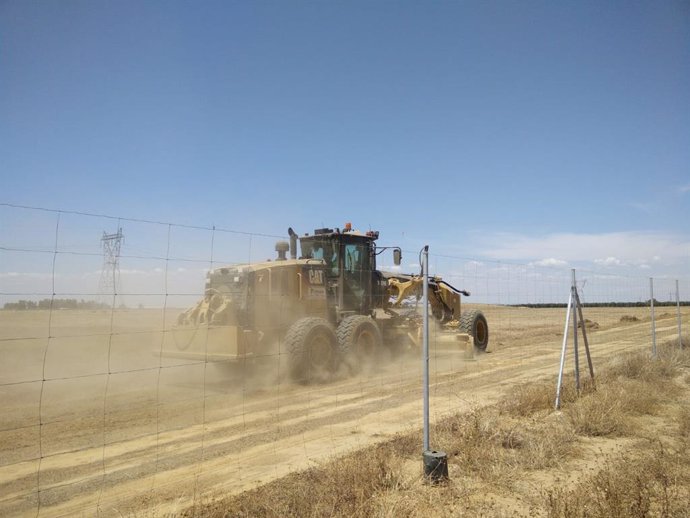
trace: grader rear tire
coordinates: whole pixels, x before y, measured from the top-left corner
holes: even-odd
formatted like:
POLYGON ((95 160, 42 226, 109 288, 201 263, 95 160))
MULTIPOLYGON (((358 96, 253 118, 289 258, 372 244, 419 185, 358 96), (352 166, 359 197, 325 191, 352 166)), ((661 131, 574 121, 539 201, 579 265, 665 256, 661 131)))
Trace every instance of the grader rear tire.
POLYGON ((285 339, 286 347, 290 355, 289 359, 290 373, 292 379, 301 383, 308 383, 326 381, 330 378, 338 366, 340 359, 335 332, 329 322, 322 318, 310 317, 299 320, 290 327, 285 339))
POLYGON ((354 315, 344 319, 338 327, 336 333, 341 354, 349 368, 351 372, 358 372, 365 363, 372 360, 380 353, 382 345, 382 338, 381 333, 375 321, 369 317, 362 315, 354 315))
POLYGON ((489 330, 487 321, 482 312, 477 310, 471 310, 461 314, 459 327, 461 331, 468 334, 474 338, 474 347, 479 351, 485 352, 487 348, 489 340, 489 330))

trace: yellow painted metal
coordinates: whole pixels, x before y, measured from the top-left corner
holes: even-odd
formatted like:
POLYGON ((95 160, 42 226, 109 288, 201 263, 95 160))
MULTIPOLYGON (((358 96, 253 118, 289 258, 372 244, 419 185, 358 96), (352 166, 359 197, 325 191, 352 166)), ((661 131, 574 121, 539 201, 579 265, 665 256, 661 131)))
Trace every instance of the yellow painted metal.
MULTIPOLYGON (((434 277, 434 288, 430 291, 429 301, 434 315, 443 315, 442 321, 446 322, 460 317, 461 307, 460 295, 449 288, 444 284, 437 281, 441 281, 441 277, 434 277)), ((392 306, 397 308, 406 298, 413 297, 420 297, 422 292, 423 284, 423 278, 420 276, 413 276, 404 280, 396 278, 388 278, 389 293, 394 299, 392 306)))
POLYGON ((254 347, 256 343, 256 332, 244 332, 236 326, 197 325, 199 326, 177 326, 165 332, 163 347, 163 356, 177 358, 213 361, 218 360, 235 360, 242 359, 252 356, 254 347))

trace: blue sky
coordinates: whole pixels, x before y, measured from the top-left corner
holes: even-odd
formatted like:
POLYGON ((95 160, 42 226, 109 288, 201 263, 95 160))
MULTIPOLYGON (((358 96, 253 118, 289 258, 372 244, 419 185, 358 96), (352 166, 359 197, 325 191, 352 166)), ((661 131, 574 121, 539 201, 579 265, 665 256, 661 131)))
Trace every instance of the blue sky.
MULTIPOLYGON (((554 2, 548 1, 396 2, 101 2, 73 0, 68 2, 0 2, 0 202, 279 234, 290 225, 302 232, 352 221, 355 226, 380 229, 383 244, 399 244, 414 251, 427 242, 439 254, 531 264, 583 267, 636 275, 690 275, 690 2, 554 2)), ((4 228, 17 228, 16 212, 5 211, 4 228)), ((50 235, 50 230, 31 225, 27 231, 50 235)))

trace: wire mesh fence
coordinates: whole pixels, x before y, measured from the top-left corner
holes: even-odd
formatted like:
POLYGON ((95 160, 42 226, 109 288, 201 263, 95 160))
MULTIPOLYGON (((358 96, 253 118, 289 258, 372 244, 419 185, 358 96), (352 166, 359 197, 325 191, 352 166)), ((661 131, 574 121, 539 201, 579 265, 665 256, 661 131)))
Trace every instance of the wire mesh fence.
MULTIPOLYGON (((276 260, 276 242, 287 236, 0 204, 0 390, 2 397, 0 438, 0 514, 50 516, 85 514, 119 515, 146 509, 164 514, 224 493, 241 491, 339 454, 421 426, 421 377, 419 341, 419 299, 414 295, 393 306, 385 287, 387 277, 375 276, 361 249, 333 264, 329 252, 310 250, 310 259, 276 260), (373 352, 364 347, 355 364, 344 354, 313 358, 327 371, 309 380, 298 377, 293 340, 314 333, 329 336, 313 319, 323 317, 341 343, 349 335, 342 322, 355 327, 355 312, 337 313, 333 306, 345 307, 347 297, 377 309, 377 326, 396 315, 396 343, 386 333, 373 352), (369 295, 378 288, 379 300, 369 295)), ((565 266, 525 265, 433 254, 429 254, 431 274, 472 295, 462 298, 464 311, 482 312, 488 324, 489 344, 481 355, 457 334, 458 318, 431 328, 430 386, 432 418, 493 401, 509 387, 539 377, 553 378, 555 384, 572 272, 565 266)), ((577 271, 578 290, 585 307, 586 327, 595 363, 628 350, 651 348, 654 335, 658 342, 673 339, 690 324, 689 279, 654 278, 620 276, 591 271, 577 271)), ((418 250, 403 250, 404 265, 395 265, 389 250, 376 257, 377 269, 403 280, 406 274, 419 275, 418 250)), ((368 329, 376 346, 378 327, 368 329)))

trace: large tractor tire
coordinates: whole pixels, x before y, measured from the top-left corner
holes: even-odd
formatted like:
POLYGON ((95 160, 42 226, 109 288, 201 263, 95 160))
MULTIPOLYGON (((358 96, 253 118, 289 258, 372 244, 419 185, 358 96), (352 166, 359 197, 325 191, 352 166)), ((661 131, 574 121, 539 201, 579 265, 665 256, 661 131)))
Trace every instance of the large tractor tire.
POLYGON ((461 313, 459 327, 461 332, 466 333, 473 337, 474 343, 474 347, 478 350, 483 352, 486 351, 489 341, 489 330, 487 321, 482 312, 477 310, 472 310, 461 313))
POLYGON ((340 357, 336 335, 330 323, 324 319, 315 317, 307 317, 299 320, 290 327, 285 338, 285 342, 289 355, 290 374, 292 379, 301 383, 321 382, 328 380, 339 365, 340 357))
POLYGON ((373 361, 381 351, 382 345, 382 336, 378 326, 372 318, 362 315, 354 315, 346 318, 339 325, 336 332, 339 347, 342 355, 351 371, 358 372, 365 363, 373 361))

